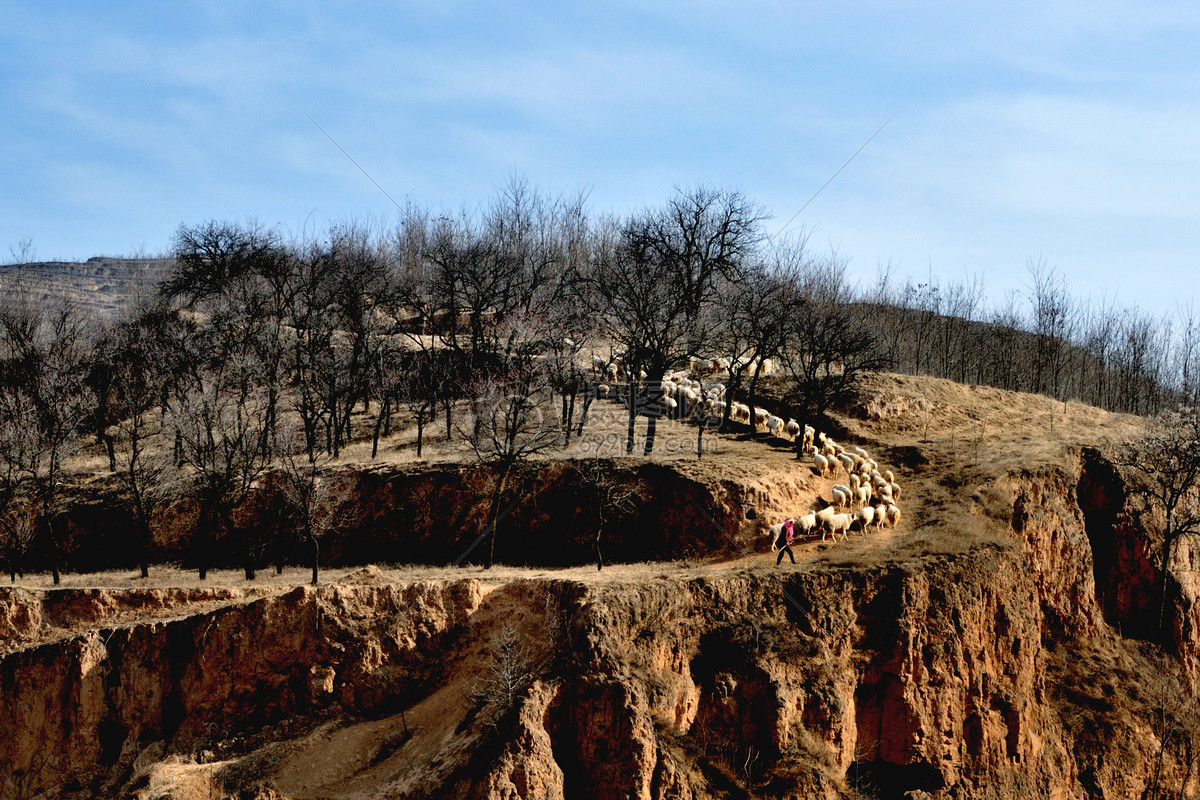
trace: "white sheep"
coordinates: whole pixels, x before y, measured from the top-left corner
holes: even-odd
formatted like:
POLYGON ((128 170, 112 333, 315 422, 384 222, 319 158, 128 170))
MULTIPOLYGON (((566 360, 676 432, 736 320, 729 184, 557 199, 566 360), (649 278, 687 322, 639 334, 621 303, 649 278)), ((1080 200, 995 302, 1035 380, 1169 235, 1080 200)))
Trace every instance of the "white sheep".
POLYGON ((870 483, 863 483, 856 491, 854 497, 856 503, 861 506, 865 506, 870 502, 872 494, 870 483))
POLYGON ((811 512, 795 519, 793 524, 798 528, 806 535, 811 535, 817 524, 817 518, 815 513, 811 512))
POLYGON ((789 419, 786 424, 785 429, 788 436, 790 438, 794 441, 800 430, 800 424, 793 419, 789 419))
POLYGON ((611 388, 609 384, 605 383, 600 383, 597 387, 597 396, 602 399, 608 398, 611 392, 611 388))
POLYGON ((853 472, 856 465, 855 464, 853 456, 847 453, 842 453, 837 458, 838 462, 844 469, 848 476, 853 472))
POLYGON ((818 474, 823 477, 830 471, 832 466, 829 459, 821 453, 814 451, 812 456, 814 465, 818 470, 818 474))
POLYGON ((825 522, 825 527, 836 541, 837 532, 841 532, 844 541, 848 536, 850 528, 854 521, 854 517, 848 513, 842 513, 829 516, 825 522))
POLYGON ((836 514, 838 509, 831 505, 814 512, 814 517, 818 526, 822 531, 822 541, 826 540, 826 523, 828 519, 836 514))
POLYGON ((869 505, 866 505, 855 513, 856 518, 860 525, 861 532, 865 535, 867 531, 867 527, 872 524, 875 518, 875 508, 869 505))
POLYGON ((835 484, 832 489, 832 498, 834 505, 840 508, 849 508, 853 495, 850 489, 844 485, 840 484, 835 484))
POLYGON ((895 528, 899 523, 901 516, 901 512, 899 507, 893 503, 886 506, 886 524, 890 527, 895 528))
POLYGON ((782 433, 785 424, 783 419, 774 415, 769 415, 766 420, 766 426, 770 435, 776 437, 780 437, 782 433))

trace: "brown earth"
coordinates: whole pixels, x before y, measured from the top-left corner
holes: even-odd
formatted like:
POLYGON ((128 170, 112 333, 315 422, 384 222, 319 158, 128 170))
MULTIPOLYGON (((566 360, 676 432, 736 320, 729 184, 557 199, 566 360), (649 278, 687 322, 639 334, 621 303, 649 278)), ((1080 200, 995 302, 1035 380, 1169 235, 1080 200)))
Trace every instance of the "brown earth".
MULTIPOLYGON (((1071 404, 928 379, 874 375, 854 408, 836 417, 842 440, 867 446, 902 482, 904 515, 899 528, 835 543, 808 541, 795 548, 799 564, 775 567, 764 527, 829 495, 830 483, 794 461, 785 443, 719 439, 725 449, 698 462, 685 451, 619 465, 661 494, 660 502, 613 537, 612 546, 662 556, 685 545, 656 531, 713 529, 690 542, 689 560, 620 564, 599 572, 586 562, 586 520, 539 522, 536 507, 571 506, 570 462, 545 462, 532 476, 545 490, 514 529, 566 530, 565 541, 529 540, 558 554, 539 567, 417 566, 329 570, 324 585, 304 588, 298 568, 251 583, 217 571, 205 586, 178 570, 156 568, 147 582, 121 572, 68 576, 59 590, 38 576, 0 594, 0 796, 384 798, 389 797, 946 797, 1143 797, 1154 780, 1173 797, 1198 793, 1184 729, 1193 724, 1200 594, 1182 556, 1173 573, 1174 655, 1148 644, 1146 587, 1155 585, 1154 543, 1103 448, 1137 433, 1141 421, 1071 404)), ((432 541, 443 509, 412 474, 455 475, 474 497, 473 477, 446 454, 432 467, 377 466, 374 488, 355 494, 366 519, 410 502, 403 541, 432 541)), ((687 428, 664 422, 659 429, 694 442, 687 428)))

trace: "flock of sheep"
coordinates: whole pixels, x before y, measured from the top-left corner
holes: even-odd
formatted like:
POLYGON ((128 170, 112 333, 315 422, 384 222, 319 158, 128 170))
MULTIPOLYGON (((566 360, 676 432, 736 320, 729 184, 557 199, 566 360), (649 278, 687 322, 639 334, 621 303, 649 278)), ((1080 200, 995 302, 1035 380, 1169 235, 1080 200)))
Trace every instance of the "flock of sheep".
MULTIPOLYGON (((712 418, 723 417, 727 408, 725 384, 712 382, 706 388, 703 381, 693 379, 690 375, 714 375, 728 373, 730 360, 722 358, 705 359, 689 358, 687 368, 666 373, 653 393, 648 405, 657 407, 645 409, 667 417, 686 418, 701 412, 703 416, 712 418)), ((592 356, 593 375, 605 379, 596 386, 597 396, 605 399, 619 396, 618 384, 632 379, 625 369, 622 352, 618 352, 608 361, 597 355, 592 356)), ((755 414, 757 426, 764 426, 774 435, 780 436, 785 426, 793 439, 800 426, 793 420, 786 424, 781 418, 771 415, 764 409, 758 407, 755 414)), ((750 409, 747 404, 734 401, 730 410, 730 419, 750 425, 750 409)), ((762 376, 770 375, 775 367, 770 358, 746 362, 745 369, 760 370, 762 376)), ((643 370, 639 370, 638 383, 647 382, 648 374, 643 370)))
MULTIPOLYGON (((865 534, 869 528, 895 527, 902 515, 898 503, 902 491, 891 470, 879 471, 877 462, 861 447, 844 448, 825 435, 806 425, 802 445, 804 452, 811 455, 812 462, 819 475, 836 477, 840 470, 847 475, 847 484, 834 483, 831 499, 820 509, 810 511, 794 520, 795 527, 805 535, 814 535, 819 529, 824 542, 830 535, 836 540, 839 532, 845 540, 853 528, 865 534)), ((769 528, 773 551, 777 549, 782 522, 769 528)))
MULTIPOLYGON (((753 425, 755 429, 765 428, 772 436, 794 440, 803 433, 802 453, 810 457, 819 476, 837 477, 839 472, 845 473, 847 483, 834 483, 830 501, 820 500, 821 508, 812 510, 794 520, 798 533, 808 536, 820 531, 823 542, 829 537, 847 539, 851 530, 857 530, 865 535, 869 528, 896 527, 902 513, 898 505, 901 489, 891 470, 879 471, 878 464, 862 447, 845 448, 812 427, 771 414, 765 408, 755 407, 753 425)), ((725 384, 694 380, 691 375, 713 375, 728 372, 730 364, 726 358, 699 359, 691 358, 686 369, 669 372, 664 376, 652 401, 664 416, 687 417, 701 410, 706 417, 722 417, 726 411, 725 384)), ((610 361, 593 355, 592 368, 596 377, 607 381, 597 384, 597 395, 603 398, 613 397, 619 390, 614 385, 631 379, 623 364, 623 353, 617 353, 610 361)), ((747 404, 734 400, 729 405, 730 419, 751 426, 751 410, 747 404)), ((761 370, 760 375, 770 375, 774 367, 770 359, 745 364, 750 370, 761 370)), ((773 552, 777 549, 782 528, 782 522, 769 527, 773 552)), ((643 369, 638 376, 638 382, 645 382, 648 377, 643 369)))

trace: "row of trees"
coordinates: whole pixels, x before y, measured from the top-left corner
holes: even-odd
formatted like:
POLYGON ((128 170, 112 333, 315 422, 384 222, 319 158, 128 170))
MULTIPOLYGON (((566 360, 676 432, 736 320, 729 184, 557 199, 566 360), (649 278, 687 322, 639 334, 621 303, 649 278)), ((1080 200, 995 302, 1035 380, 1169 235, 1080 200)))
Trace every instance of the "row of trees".
POLYGON ((941 283, 932 278, 918 284, 907 278, 901 285, 886 269, 869 289, 862 292, 859 301, 876 321, 878 354, 896 371, 929 375, 1012 390, 1045 394, 1063 400, 1074 399, 1112 411, 1151 415, 1172 408, 1181 396, 1200 392, 1200 350, 1197 346, 1200 317, 1191 303, 1158 318, 1140 309, 1106 300, 1073 298, 1062 275, 1041 261, 1027 264, 1026 291, 1006 294, 998 303, 988 304, 983 278, 976 276, 941 283))
MULTIPOLYGON (((632 454, 638 417, 646 417, 645 454, 653 453, 663 374, 693 358, 727 360, 726 398, 755 403, 767 358, 778 362, 791 412, 815 422, 862 370, 886 366, 1059 394, 1102 384, 1099 398, 1128 398, 1122 380, 1141 380, 1137 410, 1149 410, 1177 388, 1165 379, 1158 350, 1127 361, 1128 349, 1111 345, 1126 329, 1090 349, 1078 343, 1069 301, 1052 270, 1033 269, 1034 324, 1017 316, 982 318, 982 286, 905 287, 892 299, 886 275, 868 294, 851 287, 844 259, 812 256, 801 240, 769 241, 761 209, 739 193, 702 187, 679 191, 664 205, 618 218, 589 218, 582 197, 548 197, 515 180, 484 209, 443 216, 413 205, 389 228, 336 223, 324 235, 292 238, 254 223, 209 222, 177 230, 168 277, 110 326, 83 319, 70 307, 17 306, 0 316, 0 546, 11 573, 22 569, 35 542, 41 542, 57 579, 58 544, 53 526, 66 457, 92 438, 102 450, 135 520, 144 575, 156 517, 165 502, 186 492, 199 509, 191 557, 203 578, 215 538, 236 527, 235 512, 256 488, 272 481, 288 490, 295 527, 316 557, 322 522, 315 522, 320 468, 355 440, 370 440, 372 456, 395 424, 416 424, 418 456, 429 425, 442 422, 447 439, 459 434, 497 473, 488 519, 494 533, 510 472, 521 461, 582 434, 600 377, 618 360, 631 379, 616 387, 628 409, 626 451, 632 454), (1032 370, 1014 364, 1015 343, 1030 350, 1032 370)), ((248 578, 264 559, 263 543, 247 536, 243 555, 248 578)), ((704 406, 696 408, 698 455, 705 429, 729 426, 729 417, 708 420, 704 406)))

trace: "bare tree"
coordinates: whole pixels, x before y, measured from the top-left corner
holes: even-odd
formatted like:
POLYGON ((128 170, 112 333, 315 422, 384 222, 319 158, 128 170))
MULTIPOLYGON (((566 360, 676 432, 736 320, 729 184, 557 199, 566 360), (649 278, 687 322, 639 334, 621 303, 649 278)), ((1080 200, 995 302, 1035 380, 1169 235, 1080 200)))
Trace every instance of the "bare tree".
POLYGON ((514 623, 510 622, 500 628, 496 636, 488 645, 487 658, 472 685, 472 701, 475 707, 484 712, 480 720, 490 727, 497 727, 515 706, 542 666, 514 623))
POLYGON ((1160 598, 1159 635, 1165 638, 1168 574, 1178 544, 1183 538, 1200 536, 1200 407, 1189 403, 1163 413, 1151 424, 1149 433, 1132 443, 1118 455, 1118 462, 1140 474, 1146 480, 1139 492, 1151 510, 1162 518, 1162 538, 1159 550, 1160 569, 1159 582, 1160 598))
MULTIPOLYGON (((666 207, 629 218, 623 224, 609 226, 599 241, 590 277, 603 333, 625 349, 625 367, 630 376, 627 399, 628 417, 626 452, 632 452, 636 416, 657 406, 658 396, 652 387, 659 385, 668 367, 702 348, 700 321, 704 307, 715 300, 718 276, 736 284, 762 237, 760 210, 740 194, 701 187, 688 191, 679 190, 666 207), (645 370, 651 389, 647 397, 639 396, 639 374, 645 370)), ((656 414, 648 413, 645 455, 654 451, 656 414)))
POLYGON ((8 416, 17 423, 11 434, 18 438, 14 447, 5 449, 8 455, 19 460, 13 466, 19 481, 27 485, 31 497, 37 508, 37 515, 48 554, 54 583, 60 583, 59 545, 53 521, 61 487, 64 462, 78 445, 78 432, 91 407, 86 380, 88 365, 88 324, 72 303, 62 301, 48 308, 36 308, 29 302, 19 302, 0 313, 0 345, 13 372, 6 388, 8 416))
MULTIPOLYGON (((232 529, 232 511, 244 501, 255 481, 263 474, 269 462, 266 449, 269 416, 252 347, 234 328, 220 331, 208 330, 209 335, 187 343, 198 346, 199 352, 183 354, 182 358, 194 365, 179 391, 170 423, 176 435, 181 463, 191 470, 200 513, 191 546, 201 580, 206 578, 212 546, 219 531, 232 529)), ((243 553, 246 578, 253 578, 261 552, 260 542, 246 540, 243 553)))
POLYGON ((35 545, 38 533, 38 513, 34 504, 24 499, 14 500, 10 499, 0 510, 0 553, 4 558, 11 582, 15 582, 18 575, 24 577, 29 555, 35 545))
MULTIPOLYGON (((795 328, 807 314, 808 293, 803 290, 804 275, 810 269, 805 240, 778 242, 767 256, 768 262, 748 265, 739 284, 725 286, 719 302, 725 323, 710 339, 723 345, 718 349, 729 361, 729 380, 726 397, 732 401, 739 392, 744 378, 749 373, 746 401, 750 410, 751 420, 755 419, 757 385, 764 371, 764 362, 781 356, 795 328)), ((727 403, 721 426, 728 425, 731 404, 727 403)), ((756 426, 751 422, 751 435, 757 435, 756 426)))
POLYGON ((118 325, 107 345, 108 352, 104 356, 109 372, 109 410, 115 421, 106 434, 115 445, 111 457, 124 499, 132 512, 137 535, 139 564, 142 577, 147 577, 154 521, 160 508, 170 500, 177 476, 168 445, 164 401, 170 394, 174 377, 169 366, 172 360, 171 340, 185 334, 179 327, 181 322, 177 316, 164 310, 151 308, 118 325))
POLYGON ((1186 304, 1181 304, 1177 307, 1176 316, 1179 323, 1180 333, 1175 350, 1173 370, 1176 377, 1178 391, 1185 396, 1193 398, 1200 396, 1200 317, 1193 301, 1189 300, 1186 304))
POLYGON ((596 494, 596 530, 594 538, 594 548, 598 571, 602 570, 604 563, 602 546, 608 526, 618 519, 633 512, 645 498, 643 487, 637 482, 626 479, 616 474, 611 462, 607 462, 600 459, 592 459, 579 464, 581 482, 596 494))
POLYGON ((172 250, 172 269, 159 288, 164 297, 181 300, 187 307, 196 307, 206 299, 225 293, 235 284, 251 276, 275 271, 281 248, 278 233, 251 220, 247 225, 212 220, 190 227, 181 225, 175 233, 172 250))
POLYGON ((806 298, 806 311, 792 326, 792 338, 785 355, 784 363, 790 378, 792 392, 799 406, 814 419, 819 419, 833 402, 844 394, 860 373, 879 368, 884 362, 876 351, 873 334, 850 309, 844 262, 832 257, 828 262, 811 268, 801 289, 806 298))
POLYGON ((37 257, 37 252, 31 237, 23 237, 17 244, 9 246, 9 251, 13 259, 12 264, 27 264, 36 261, 37 257))
POLYGON ((485 566, 489 568, 494 564, 496 529, 501 517, 501 506, 509 481, 518 465, 537 454, 558 446, 561 440, 561 431, 553 404, 553 392, 544 369, 527 359, 516 359, 505 374, 478 380, 470 397, 471 427, 463 432, 470 443, 477 458, 494 469, 495 476, 485 532, 488 538, 488 550, 485 566))
POLYGON ((1067 339, 1073 328, 1073 308, 1065 283, 1065 279, 1043 261, 1031 262, 1028 266, 1030 281, 1029 297, 1033 308, 1033 331, 1035 338, 1033 369, 1033 391, 1058 396, 1060 379, 1067 350, 1067 339))
POLYGON ((279 474, 279 485, 294 514, 298 537, 309 546, 311 554, 312 586, 319 584, 320 554, 320 543, 325 534, 331 530, 337 522, 339 501, 343 495, 345 487, 340 477, 328 470, 332 459, 329 455, 310 460, 305 453, 302 433, 291 429, 281 437, 281 470, 279 474))

